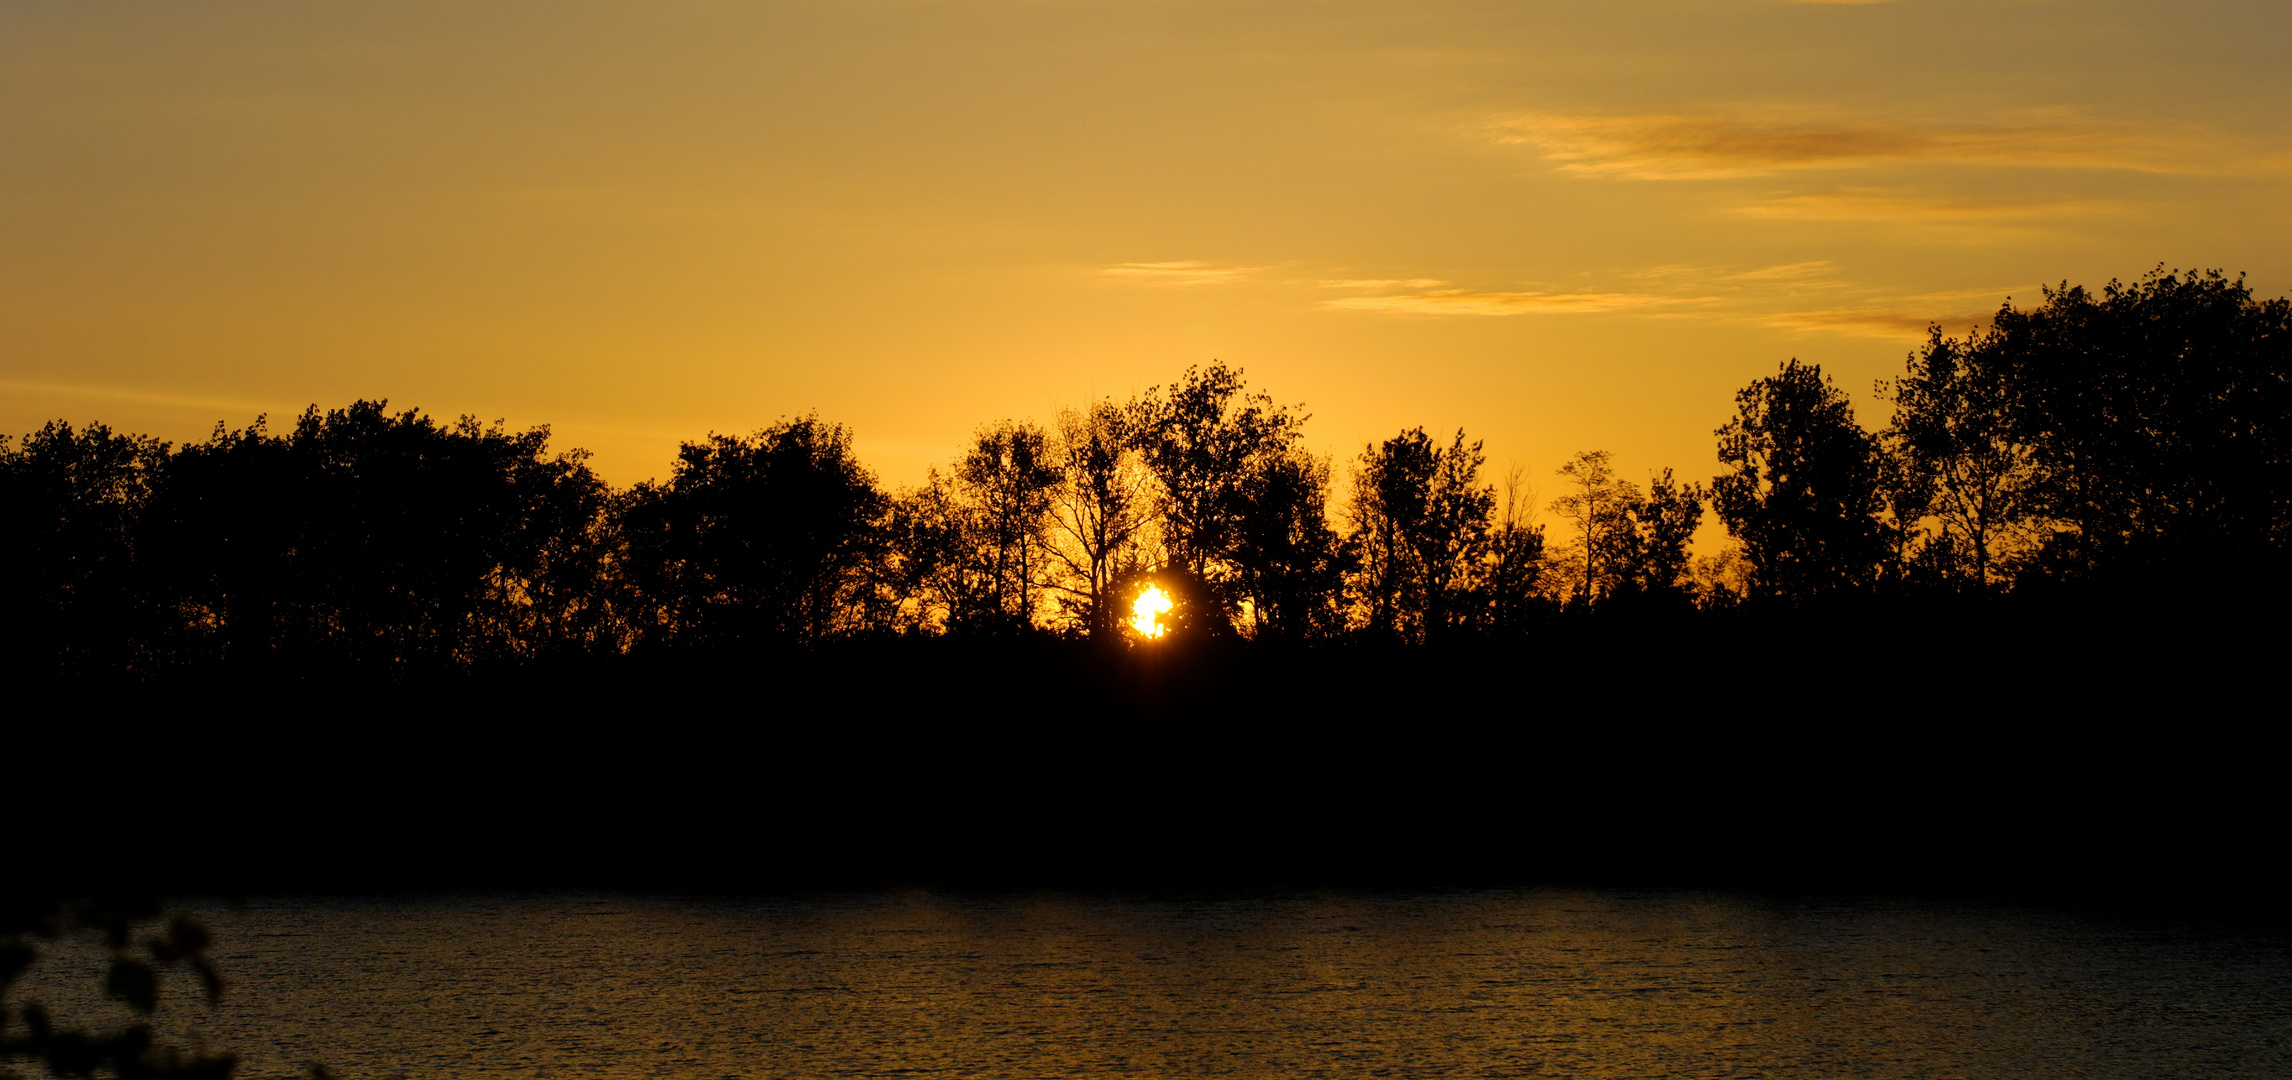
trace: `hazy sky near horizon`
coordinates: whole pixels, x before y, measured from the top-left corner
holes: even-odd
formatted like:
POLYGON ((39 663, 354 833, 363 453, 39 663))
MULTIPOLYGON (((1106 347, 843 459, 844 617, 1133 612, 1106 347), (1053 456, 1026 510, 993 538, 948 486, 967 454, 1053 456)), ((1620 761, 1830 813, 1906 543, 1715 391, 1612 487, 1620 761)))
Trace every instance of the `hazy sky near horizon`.
POLYGON ((1516 463, 1547 496, 1567 454, 1605 447, 1632 479, 1662 465, 1707 478, 1735 390, 1792 356, 1822 365, 1877 424, 1872 381, 1896 373, 1930 320, 1958 329, 2047 283, 2135 279, 2158 264, 2242 271, 2265 297, 2292 289, 2292 6, 2277 2, 1539 0, 894 0, 626 3, 0 0, 0 430, 19 435, 54 417, 183 439, 358 398, 551 428, 619 485, 666 473, 678 441, 812 411, 853 428, 861 456, 894 487, 955 456, 978 424, 1145 389, 1217 358, 1312 416, 1308 441, 1343 465, 1367 442, 1415 425, 1484 439, 1493 475, 1516 463))

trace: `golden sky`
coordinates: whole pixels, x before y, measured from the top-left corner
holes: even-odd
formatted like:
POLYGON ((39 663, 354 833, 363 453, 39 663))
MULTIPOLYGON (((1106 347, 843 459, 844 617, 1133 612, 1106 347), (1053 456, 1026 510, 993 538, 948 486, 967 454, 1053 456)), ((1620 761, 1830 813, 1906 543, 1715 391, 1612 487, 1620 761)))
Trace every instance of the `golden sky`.
POLYGON ((0 432, 96 420, 174 440, 363 397, 552 429, 618 485, 665 474, 678 441, 813 410, 854 428, 861 456, 895 487, 953 456, 978 424, 1140 390, 1216 358, 1313 415, 1308 440, 1340 461, 1409 425, 1483 437, 1493 473, 1518 464, 1549 497, 1569 453, 1609 448, 1627 478, 1663 466, 1707 478, 1735 390, 1791 356, 1823 365, 1877 423, 1872 380, 1895 373, 1930 319, 1959 327, 2044 283, 2136 278, 2157 264, 2245 271, 2263 296, 2292 292, 2292 6, 2278 0, 1797 2, 1793 0, 848 0, 836 3, 0 0, 0 432))

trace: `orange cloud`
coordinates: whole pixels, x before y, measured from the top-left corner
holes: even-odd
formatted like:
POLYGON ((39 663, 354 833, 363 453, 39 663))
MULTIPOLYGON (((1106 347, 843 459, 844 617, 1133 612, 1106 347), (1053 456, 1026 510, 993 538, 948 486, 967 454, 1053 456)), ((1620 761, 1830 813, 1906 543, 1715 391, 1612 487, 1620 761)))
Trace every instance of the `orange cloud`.
POLYGON ((1535 147, 1567 173, 1640 179, 1712 179, 1767 175, 1794 170, 1858 167, 1885 162, 1922 161, 2115 169, 2155 172, 2188 171, 2188 155, 2155 134, 2086 121, 2064 114, 2036 114, 2017 121, 1982 125, 1930 125, 1766 110, 1742 114, 1664 113, 1629 115, 1573 115, 1528 112, 1499 118, 1489 123, 1490 136, 1500 143, 1535 147))
POLYGON ((1256 267, 1223 267, 1199 261, 1177 261, 1173 262, 1141 262, 1123 263, 1104 268, 1101 273, 1124 280, 1164 286, 1189 286, 1232 283, 1260 268, 1256 267))
POLYGON ((1913 296, 1877 297, 1855 305, 1769 314, 1757 320, 1765 325, 1784 329, 1826 331, 1864 337, 1925 340, 1932 326, 1939 324, 1946 333, 1959 334, 1989 324, 1997 309, 1995 305, 2012 291, 2005 287, 1932 293, 1913 296))
POLYGON ((2028 201, 1927 197, 1868 190, 1849 190, 1782 196, 1738 208, 1736 212, 1748 216, 1780 219, 1838 221, 1889 221, 1919 224, 1982 224, 2048 218, 2075 217, 2114 212, 2122 208, 2120 204, 2101 200, 2067 199, 2028 201))
POLYGON ((1323 307, 1396 314, 1507 316, 1514 315, 1607 312, 1707 303, 1714 297, 1670 297, 1641 293, 1551 293, 1536 291, 1510 292, 1475 292, 1463 290, 1443 290, 1404 294, 1350 297, 1322 301, 1323 307))

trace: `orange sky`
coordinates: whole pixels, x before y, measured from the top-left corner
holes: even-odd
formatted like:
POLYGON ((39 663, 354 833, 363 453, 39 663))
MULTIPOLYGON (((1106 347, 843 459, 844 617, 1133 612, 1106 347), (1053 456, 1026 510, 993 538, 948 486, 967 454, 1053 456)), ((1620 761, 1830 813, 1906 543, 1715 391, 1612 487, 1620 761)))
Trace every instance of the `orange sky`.
POLYGON ((1831 371, 1875 424, 1872 380, 1895 372, 1930 318, 1961 324, 2047 282, 2135 278, 2159 262, 2245 271, 2263 296, 2292 291, 2292 6, 2274 2, 1615 0, 1600 3, 1187 0, 851 0, 835 3, 148 2, 0 0, 0 430, 21 434, 56 416, 180 439, 360 397, 552 428, 619 485, 665 473, 677 441, 812 410, 853 427, 862 456, 893 487, 952 457, 976 425, 1154 386, 1215 357, 1313 415, 1308 440, 1341 461, 1403 427, 1464 428, 1551 496, 1554 470, 1574 450, 1608 448, 1627 478, 1666 465, 1707 478, 1734 390, 1794 355, 1831 371))

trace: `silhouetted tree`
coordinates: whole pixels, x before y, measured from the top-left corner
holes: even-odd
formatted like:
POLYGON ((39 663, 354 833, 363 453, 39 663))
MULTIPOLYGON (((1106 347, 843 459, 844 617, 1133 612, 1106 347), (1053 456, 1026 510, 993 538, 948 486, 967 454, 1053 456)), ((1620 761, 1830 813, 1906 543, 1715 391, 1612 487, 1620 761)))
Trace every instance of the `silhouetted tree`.
POLYGON ((1052 494, 1062 477, 1044 430, 1031 424, 1006 421, 982 429, 955 471, 963 492, 977 509, 974 535, 988 579, 995 623, 1002 629, 1025 630, 1034 626, 1037 575, 1044 569, 1052 494))
POLYGON ((2281 588, 2280 558, 2292 536, 2292 302, 2254 300, 2241 277, 2231 282, 2216 271, 2184 275, 2160 269, 2134 285, 2111 282, 2097 295, 2066 284, 2045 290, 2045 304, 2030 311, 2001 307, 1989 333, 1957 344, 1948 357, 1968 372, 1956 377, 2003 399, 2011 421, 1992 437, 2026 450, 2030 478, 2014 475, 2012 487, 2025 527, 2045 534, 2041 561, 2048 574, 2070 578, 2114 578, 2160 593, 2189 593, 2188 577, 2196 567, 2240 567, 2281 588))
POLYGON ((1925 348, 1909 357, 1906 374, 1880 386, 1896 407, 1893 421, 1884 436, 1901 474, 1891 486, 1911 493, 1892 497, 1900 529, 1923 513, 1937 521, 1939 532, 1931 546, 1947 577, 1958 577, 1958 565, 1976 590, 1987 591, 2009 582, 2018 563, 2034 550, 2047 530, 2033 503, 2038 475, 2033 447, 2023 441, 2014 418, 2012 388, 2003 366, 1990 362, 1997 350, 1995 331, 1978 332, 1961 339, 1947 338, 1935 327, 1925 348))
POLYGON ((1547 563, 1542 526, 1534 521, 1535 495, 1525 482, 1523 471, 1516 466, 1506 477, 1503 496, 1487 543, 1481 620, 1489 631, 1500 634, 1516 634, 1543 618, 1549 607, 1543 580, 1547 563))
POLYGON ((1754 382, 1737 395, 1738 417, 1717 431, 1720 461, 1731 470, 1713 482, 1712 501, 1720 516, 1742 546, 1755 596, 1797 601, 1865 588, 1874 583, 1888 548, 1882 520, 1881 469, 1875 442, 1856 425, 1847 397, 1828 383, 1816 365, 1802 365, 1793 359, 1775 375, 1754 382))
POLYGON ((655 609, 648 630, 658 638, 712 645, 747 640, 811 641, 851 629, 868 607, 865 595, 887 501, 852 455, 848 430, 807 416, 777 424, 747 438, 713 434, 703 441, 683 444, 674 473, 666 484, 643 483, 630 493, 621 515, 631 574, 655 609))
POLYGON ((1704 493, 1698 484, 1676 482, 1670 468, 1651 478, 1646 496, 1632 496, 1625 508, 1626 524, 1613 543, 1618 555, 1610 565, 1614 574, 1616 598, 1630 596, 1632 604, 1672 606, 1682 609, 1692 607, 1692 595, 1688 578, 1689 564, 1688 546, 1702 518, 1704 493))
POLYGON ((522 621, 525 606, 555 532, 585 529, 603 503, 601 487, 577 457, 546 457, 547 427, 513 433, 466 416, 445 427, 415 409, 392 415, 383 401, 361 401, 339 411, 306 410, 286 440, 301 508, 291 521, 296 648, 319 642, 331 655, 368 665, 452 667, 516 653, 504 624, 522 621), (563 517, 569 499, 573 520, 563 517))
POLYGON ((1260 458, 1247 476, 1241 494, 1246 509, 1239 519, 1231 554, 1241 595, 1248 601, 1253 635, 1261 640, 1321 638, 1337 635, 1343 628, 1342 596, 1344 577, 1353 564, 1348 546, 1326 524, 1328 464, 1297 447, 1287 454, 1260 458))
POLYGON ((154 627, 139 579, 135 534, 169 450, 165 444, 143 436, 118 434, 98 423, 78 430, 59 420, 26 437, 19 448, 0 437, 0 506, 6 506, 8 526, 0 531, 0 612, 11 649, 6 662, 21 665, 26 672, 45 676, 138 670, 148 661, 140 649, 154 627))
POLYGON ((1052 553, 1064 570, 1050 582, 1069 618, 1094 640, 1112 640, 1130 601, 1113 593, 1116 581, 1149 565, 1147 546, 1152 537, 1154 486, 1136 447, 1136 411, 1106 400, 1060 413, 1057 451, 1063 476, 1051 496, 1052 553))
POLYGON ((1416 596, 1423 590, 1414 535, 1425 527, 1433 478, 1438 468, 1437 453, 1421 426, 1365 449, 1354 470, 1350 525, 1360 564, 1358 591, 1364 606, 1362 629, 1373 638, 1414 639, 1422 635, 1416 596))
POLYGON ((1484 460, 1479 442, 1466 443, 1461 429, 1448 449, 1437 449, 1421 427, 1365 449, 1355 470, 1351 525, 1359 559, 1364 631, 1373 636, 1417 642, 1441 639, 1462 626, 1483 621, 1484 579, 1489 569, 1490 520, 1495 500, 1493 489, 1477 479, 1484 460))
POLYGON ((1693 557, 1690 562, 1688 587, 1692 592, 1695 605, 1700 610, 1712 611, 1732 609, 1741 604, 1750 594, 1750 569, 1743 557, 1740 544, 1730 543, 1717 552, 1693 557))
POLYGON ((1231 558, 1243 517, 1250 512, 1249 480, 1265 462, 1287 458, 1306 418, 1302 412, 1274 405, 1264 394, 1244 394, 1241 373, 1214 363, 1208 369, 1191 368, 1179 383, 1150 390, 1136 403, 1137 433, 1145 464, 1161 485, 1160 526, 1169 562, 1200 583, 1208 603, 1216 607, 1230 626, 1242 597, 1237 587, 1238 571, 1231 558))
POLYGON ((310 546, 301 522, 314 511, 303 473, 288 440, 271 436, 262 417, 236 432, 218 424, 207 440, 182 447, 167 464, 139 539, 157 596, 174 613, 170 650, 178 661, 195 666, 222 663, 260 664, 276 659, 281 646, 291 646, 306 659, 319 648, 304 627, 315 599, 300 585, 298 554, 310 546))
POLYGON ((965 498, 955 482, 933 468, 922 486, 893 499, 875 580, 878 598, 888 598, 895 612, 890 627, 916 633, 963 631, 995 624, 997 607, 996 581, 991 562, 983 561, 976 539, 983 530, 978 507, 965 498))
POLYGON ((1578 539, 1574 555, 1581 563, 1571 600, 1588 609, 1617 589, 1636 553, 1636 536, 1629 511, 1640 497, 1635 486, 1614 477, 1608 450, 1579 452, 1556 472, 1566 482, 1561 495, 1553 501, 1552 510, 1575 525, 1578 539))

